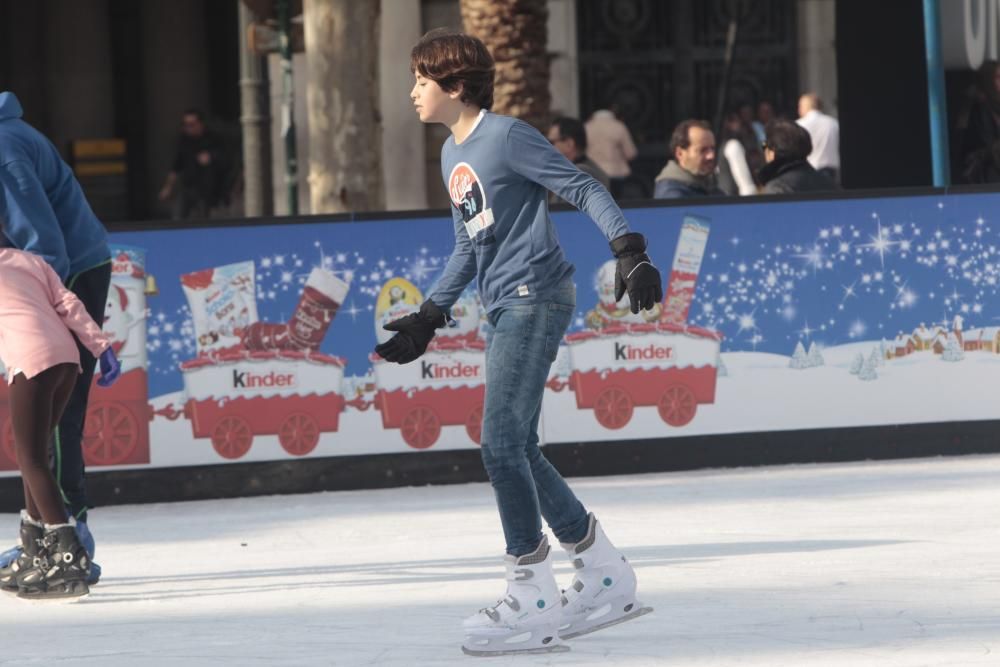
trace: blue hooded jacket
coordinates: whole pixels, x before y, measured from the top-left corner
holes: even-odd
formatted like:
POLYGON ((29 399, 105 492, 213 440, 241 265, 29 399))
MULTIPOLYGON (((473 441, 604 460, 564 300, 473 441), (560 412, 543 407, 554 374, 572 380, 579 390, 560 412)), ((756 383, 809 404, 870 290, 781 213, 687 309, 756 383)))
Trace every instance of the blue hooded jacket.
POLYGON ((91 209, 72 171, 49 140, 22 120, 22 108, 14 93, 2 92, 0 96, 0 233, 0 245, 8 245, 39 255, 47 261, 65 282, 77 274, 105 263, 110 257, 106 231, 91 209))

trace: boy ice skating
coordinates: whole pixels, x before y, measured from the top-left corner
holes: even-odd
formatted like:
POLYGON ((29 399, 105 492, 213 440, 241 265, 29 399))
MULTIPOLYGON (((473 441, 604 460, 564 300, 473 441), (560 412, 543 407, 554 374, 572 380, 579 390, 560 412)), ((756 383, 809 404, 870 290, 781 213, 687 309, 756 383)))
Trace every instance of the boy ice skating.
POLYGON ((410 94, 422 123, 444 123, 453 133, 442 148, 442 175, 453 205, 456 245, 441 277, 418 312, 384 326, 396 334, 374 350, 389 362, 410 363, 422 355, 464 288, 474 277, 487 313, 486 388, 482 436, 482 457, 494 490, 506 541, 507 592, 499 602, 465 619, 463 651, 473 655, 565 651, 564 640, 651 612, 637 601, 635 572, 538 448, 538 428, 545 380, 575 309, 574 268, 565 258, 548 215, 547 191, 552 191, 590 216, 604 233, 617 260, 616 297, 629 296, 632 312, 653 308, 662 298, 661 276, 646 254, 645 237, 630 231, 622 213, 606 189, 563 157, 539 132, 522 121, 488 112, 493 102, 494 62, 481 40, 462 34, 435 30, 423 37, 410 54, 416 83, 410 94), (551 549, 540 528, 543 515, 578 571, 570 587, 561 592, 553 577, 551 549))
POLYGON ((71 329, 94 356, 100 359, 102 376, 97 382, 106 387, 116 380, 120 370, 109 340, 86 311, 81 301, 63 286, 57 274, 42 258, 16 249, 0 248, 0 356, 5 366, 17 458, 24 488, 25 508, 21 514, 21 554, 0 578, 0 587, 27 599, 77 597, 87 594, 90 559, 77 534, 74 521, 68 516, 60 491, 48 464, 48 444, 82 369, 79 354, 71 329))

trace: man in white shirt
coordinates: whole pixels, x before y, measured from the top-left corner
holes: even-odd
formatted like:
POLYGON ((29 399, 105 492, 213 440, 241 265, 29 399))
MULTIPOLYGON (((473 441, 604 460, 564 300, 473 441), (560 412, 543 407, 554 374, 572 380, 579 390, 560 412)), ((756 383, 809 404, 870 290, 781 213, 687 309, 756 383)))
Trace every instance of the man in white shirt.
POLYGON ((807 130, 811 137, 813 149, 806 160, 818 171, 825 174, 832 179, 835 183, 839 183, 840 160, 839 149, 839 123, 837 119, 822 112, 822 102, 815 93, 806 93, 801 96, 798 103, 798 111, 799 115, 798 124, 807 130))

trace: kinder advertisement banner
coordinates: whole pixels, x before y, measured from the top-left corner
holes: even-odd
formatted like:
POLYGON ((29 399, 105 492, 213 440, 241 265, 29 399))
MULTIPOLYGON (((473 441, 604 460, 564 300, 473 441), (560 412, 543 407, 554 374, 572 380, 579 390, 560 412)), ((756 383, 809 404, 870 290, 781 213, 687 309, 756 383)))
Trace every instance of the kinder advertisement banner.
MULTIPOLYGON (((577 312, 548 379, 542 419, 544 442, 608 441, 741 432, 996 419, 1000 410, 988 393, 1000 377, 1000 226, 989 214, 1000 206, 1000 194, 897 198, 628 209, 630 224, 649 238, 649 251, 668 281, 662 305, 636 315, 613 298, 614 264, 597 226, 576 211, 553 214, 566 254, 576 266, 577 312)), ((371 354, 385 323, 416 310, 438 278, 453 247, 453 222, 443 218, 149 231, 115 234, 113 278, 105 322, 127 369, 115 388, 93 390, 84 445, 90 466, 173 466, 289 458, 472 448, 479 442, 485 381, 485 313, 473 287, 452 308, 458 326, 441 331, 423 358, 405 366, 384 363, 371 354)), ((14 468, 5 389, 0 385, 0 470, 14 468)))

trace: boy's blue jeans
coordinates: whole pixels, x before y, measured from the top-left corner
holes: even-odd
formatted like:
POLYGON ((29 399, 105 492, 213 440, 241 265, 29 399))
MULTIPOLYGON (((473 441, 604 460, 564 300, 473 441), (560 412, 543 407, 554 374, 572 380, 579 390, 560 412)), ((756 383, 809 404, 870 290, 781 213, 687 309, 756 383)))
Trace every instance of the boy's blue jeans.
POLYGON ((495 494, 506 541, 507 554, 518 556, 532 553, 542 540, 541 521, 542 515, 560 542, 575 543, 584 539, 588 526, 588 513, 560 475, 539 450, 538 429, 545 383, 560 342, 571 320, 575 307, 575 286, 567 280, 549 302, 509 306, 487 316, 486 385, 481 454, 495 494))

